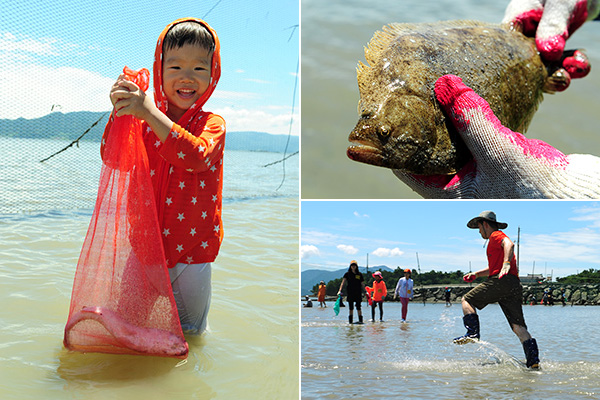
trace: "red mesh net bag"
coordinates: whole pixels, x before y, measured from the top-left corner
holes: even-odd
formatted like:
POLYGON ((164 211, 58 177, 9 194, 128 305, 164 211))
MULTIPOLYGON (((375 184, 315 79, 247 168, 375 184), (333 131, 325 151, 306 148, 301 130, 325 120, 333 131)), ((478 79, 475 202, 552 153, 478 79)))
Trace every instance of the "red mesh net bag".
MULTIPOLYGON (((115 117, 104 145, 103 161, 97 199, 94 211, 81 252, 75 275, 68 320, 65 328, 64 344, 67 349, 77 351, 145 355, 187 358, 188 346, 183 336, 164 258, 146 151, 142 140, 141 121, 131 116, 115 117)), ((133 81, 144 91, 148 88, 149 73, 146 69, 136 72, 125 67, 124 72, 128 80, 133 81)))

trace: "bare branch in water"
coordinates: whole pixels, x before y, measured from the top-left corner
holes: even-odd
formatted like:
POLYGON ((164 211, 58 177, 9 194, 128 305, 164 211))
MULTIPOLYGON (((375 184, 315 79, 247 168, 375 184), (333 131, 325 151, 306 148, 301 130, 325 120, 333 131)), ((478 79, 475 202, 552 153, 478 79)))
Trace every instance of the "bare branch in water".
POLYGON ((79 147, 79 140, 83 138, 89 131, 103 119, 109 112, 106 112, 96 121, 84 132, 76 139, 68 145, 62 149, 58 151, 46 158, 39 162, 43 162, 64 151, 71 147, 75 144, 79 147))
POLYGON ((299 152, 298 150, 297 152, 287 155, 286 157, 280 160, 264 165, 262 166, 265 167, 271 166, 282 162, 283 162, 289 158, 293 156, 298 154, 299 152))

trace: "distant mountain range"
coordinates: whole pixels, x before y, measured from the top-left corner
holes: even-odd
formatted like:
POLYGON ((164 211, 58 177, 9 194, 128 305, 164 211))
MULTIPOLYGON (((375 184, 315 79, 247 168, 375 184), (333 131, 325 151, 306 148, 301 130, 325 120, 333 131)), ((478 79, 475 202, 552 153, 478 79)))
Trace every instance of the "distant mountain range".
MULTIPOLYGON (((0 119, 0 137, 39 138, 55 138, 73 141, 83 134, 91 125, 103 116, 104 112, 78 112, 66 113, 54 112, 43 117, 32 119, 19 118, 14 120, 6 119, 0 119)), ((270 152, 283 152, 286 146, 288 135, 274 135, 262 132, 244 131, 237 132, 227 132, 226 149, 231 150, 259 151, 270 152)), ((107 114, 80 140, 100 142, 109 114, 107 114)), ((299 136, 290 136, 287 154, 297 152, 299 148, 299 136)))
MULTIPOLYGON (((310 293, 314 285, 319 283, 322 279, 326 283, 331 280, 342 278, 348 269, 346 268, 333 271, 313 269, 304 271, 301 274, 301 295, 303 296, 310 293)), ((369 272, 372 273, 379 270, 392 272, 394 270, 384 265, 376 266, 369 267, 369 272)), ((359 271, 364 274, 366 273, 366 267, 359 267, 359 271)))

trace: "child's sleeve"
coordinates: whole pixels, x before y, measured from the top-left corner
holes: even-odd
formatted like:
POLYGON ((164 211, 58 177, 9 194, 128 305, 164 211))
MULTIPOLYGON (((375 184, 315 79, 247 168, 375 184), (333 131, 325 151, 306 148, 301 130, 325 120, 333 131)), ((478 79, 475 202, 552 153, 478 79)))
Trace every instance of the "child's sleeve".
POLYGON ((226 130, 223 118, 215 114, 209 114, 204 124, 200 123, 196 131, 192 133, 174 123, 170 133, 165 141, 158 149, 160 155, 171 164, 177 167, 183 168, 191 172, 204 172, 213 168, 221 161, 225 144, 225 134, 226 130))

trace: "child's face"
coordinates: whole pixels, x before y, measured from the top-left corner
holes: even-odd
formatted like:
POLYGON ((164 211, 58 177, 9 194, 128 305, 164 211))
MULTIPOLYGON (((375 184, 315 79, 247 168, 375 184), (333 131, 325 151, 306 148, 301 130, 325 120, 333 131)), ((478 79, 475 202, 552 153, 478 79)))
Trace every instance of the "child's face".
POLYGON ((166 50, 163 57, 163 89, 169 104, 167 115, 176 122, 202 95, 207 90, 210 81, 211 71, 212 52, 202 47, 190 44, 186 44, 178 48, 174 48, 166 50))

